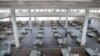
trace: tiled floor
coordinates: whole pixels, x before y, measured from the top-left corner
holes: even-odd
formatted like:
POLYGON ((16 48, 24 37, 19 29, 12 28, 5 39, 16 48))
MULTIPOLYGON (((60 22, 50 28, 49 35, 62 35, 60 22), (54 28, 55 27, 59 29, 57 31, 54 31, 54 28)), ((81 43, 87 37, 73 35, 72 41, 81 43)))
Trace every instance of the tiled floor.
MULTIPOLYGON (((56 49, 52 48, 41 48, 43 49, 38 49, 41 53, 41 55, 39 56, 45 56, 43 55, 48 56, 63 56, 60 48, 54 48, 56 49)), ((22 55, 27 56, 29 56, 31 51, 32 50, 34 49, 28 50, 30 49, 21 49, 17 51, 14 56, 24 56, 22 55)), ((88 56, 85 52, 83 48, 72 48, 71 54, 79 54, 81 56, 88 56)))
MULTIPOLYGON (((57 40, 55 39, 53 35, 52 28, 50 26, 50 22, 45 22, 44 26, 45 24, 44 28, 45 27, 44 31, 45 33, 44 32, 45 35, 43 39, 43 45, 38 47, 39 48, 65 48, 69 46, 74 47, 79 47, 79 43, 78 45, 75 40, 70 37, 70 35, 67 35, 67 39, 66 37, 67 41, 66 45, 62 46, 58 46, 57 44, 57 40)), ((34 47, 33 43, 36 38, 36 36, 38 32, 37 32, 39 28, 39 26, 34 26, 33 28, 32 26, 32 31, 29 31, 28 29, 28 34, 26 34, 20 43, 21 44, 21 48, 19 49, 27 49, 25 50, 30 49, 34 48, 34 47)), ((86 47, 98 47, 99 49, 100 45, 98 42, 97 44, 97 41, 91 38, 87 37, 87 40, 86 47)), ((0 40, 0 49, 6 49, 5 44, 4 44, 7 40, 14 39, 13 35, 10 35, 6 37, 8 38, 4 40, 0 40)), ((65 36, 65 31, 62 27, 58 27, 57 29, 63 36, 64 38, 65 36)), ((73 31, 77 34, 78 34, 78 30, 76 30, 72 27, 68 27, 68 29, 73 31)), ((22 51, 21 53, 23 53, 22 51)))
MULTIPOLYGON (((45 27, 44 31, 45 33, 44 32, 45 35, 43 39, 43 43, 42 48, 45 47, 50 47, 48 48, 53 47, 59 47, 57 44, 57 40, 54 38, 52 30, 50 26, 50 22, 45 22, 44 26, 45 24, 44 28, 45 27)), ((28 34, 24 36, 23 40, 21 42, 21 48, 32 48, 33 47, 33 43, 36 38, 37 32, 39 28, 39 26, 34 26, 32 29, 32 31, 28 31, 28 34)), ((69 34, 67 37, 67 45, 66 43, 65 47, 70 46, 75 47, 79 46, 74 39, 71 38, 69 34)), ((87 37, 87 41, 86 46, 90 46, 89 47, 93 46, 100 47, 100 44, 94 39, 87 37), (95 44, 95 45, 94 46, 94 44, 95 44)), ((3 43, 8 40, 13 39, 14 39, 13 35, 7 36, 7 39, 5 40, 0 40, 1 45, 0 46, 1 47, 5 45, 3 43)), ((65 31, 63 28, 59 27, 57 29, 62 35, 62 37, 65 37, 65 33, 64 35, 65 31)), ((74 34, 78 34, 79 30, 75 30, 74 28, 70 27, 68 27, 68 29, 74 32, 76 33, 74 34)), ((38 23, 38 25, 39 25, 39 24, 38 23)), ((27 27, 27 26, 26 25, 26 27, 27 27)), ((2 33, 3 33, 3 32, 2 31, 2 33)))

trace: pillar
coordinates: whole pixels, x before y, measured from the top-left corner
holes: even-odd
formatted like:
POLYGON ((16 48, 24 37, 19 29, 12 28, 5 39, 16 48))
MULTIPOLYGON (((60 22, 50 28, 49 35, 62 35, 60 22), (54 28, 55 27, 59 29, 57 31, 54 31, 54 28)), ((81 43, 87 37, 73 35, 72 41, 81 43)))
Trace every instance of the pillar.
POLYGON ((58 21, 59 21, 60 24, 61 22, 61 18, 60 16, 58 21))
POLYGON ((85 17, 83 27, 82 33, 81 46, 85 46, 86 40, 86 34, 88 25, 89 15, 89 10, 86 9, 85 13, 85 17))
POLYGON ((31 11, 32 10, 28 9, 29 15, 29 27, 31 31, 32 29, 32 24, 31 15, 31 11))
POLYGON ((36 17, 34 17, 34 21, 36 25, 36 17))
POLYGON ((11 23, 11 18, 13 17, 9 16, 10 21, 11 23))
POLYGON ((68 26, 68 17, 66 17, 66 30, 68 26))
POLYGON ((36 17, 34 17, 35 19, 36 22, 36 17))
POLYGON ((17 27, 16 18, 15 9, 13 7, 11 10, 11 20, 12 22, 14 35, 16 48, 19 48, 20 46, 18 34, 17 27))
POLYGON ((68 27, 68 13, 69 13, 67 8, 66 20, 65 27, 66 31, 68 27))
POLYGON ((65 37, 64 40, 66 44, 67 41, 67 37, 68 31, 67 33, 68 21, 68 17, 66 17, 66 22, 64 27, 65 31, 65 37))
MULTIPOLYGON (((9 16, 10 21, 8 22, 12 22, 11 18, 13 17, 9 16)), ((11 23, 10 24, 11 26, 11 23)))

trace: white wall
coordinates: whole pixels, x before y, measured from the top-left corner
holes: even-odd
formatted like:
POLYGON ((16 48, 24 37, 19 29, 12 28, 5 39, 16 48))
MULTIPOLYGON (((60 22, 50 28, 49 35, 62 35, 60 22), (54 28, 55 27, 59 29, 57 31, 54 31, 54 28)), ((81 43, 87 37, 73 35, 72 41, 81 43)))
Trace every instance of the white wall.
POLYGON ((7 13, 0 13, 0 18, 4 18, 9 16, 9 14, 7 13))
POLYGON ((75 21, 77 21, 81 23, 85 22, 84 21, 84 17, 75 17, 75 21))
POLYGON ((92 26, 98 30, 98 31, 100 35, 100 19, 92 19, 91 22, 91 26, 92 26))

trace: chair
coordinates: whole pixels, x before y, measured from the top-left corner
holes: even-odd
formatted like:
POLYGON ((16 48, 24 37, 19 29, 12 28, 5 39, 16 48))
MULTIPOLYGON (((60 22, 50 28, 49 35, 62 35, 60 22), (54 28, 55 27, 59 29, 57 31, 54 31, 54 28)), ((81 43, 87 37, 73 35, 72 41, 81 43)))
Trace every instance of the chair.
POLYGON ((93 56, 97 56, 96 52, 91 48, 85 48, 85 52, 86 51, 88 55, 93 56))

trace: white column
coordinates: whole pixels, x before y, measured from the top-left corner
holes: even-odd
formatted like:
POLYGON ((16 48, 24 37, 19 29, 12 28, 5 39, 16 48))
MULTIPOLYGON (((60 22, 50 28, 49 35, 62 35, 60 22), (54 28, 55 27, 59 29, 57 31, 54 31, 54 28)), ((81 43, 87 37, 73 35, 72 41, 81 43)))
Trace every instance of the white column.
POLYGON ((29 25, 31 31, 32 29, 32 24, 31 15, 31 11, 32 10, 28 9, 29 15, 29 25))
POLYGON ((60 16, 58 21, 61 22, 61 18, 60 16))
POLYGON ((11 10, 11 16, 12 18, 11 19, 13 27, 14 35, 16 48, 19 48, 20 46, 18 34, 17 27, 16 18, 15 9, 13 7, 11 10))
POLYGON ((68 10, 67 8, 66 18, 66 22, 65 25, 66 23, 65 28, 66 30, 68 27, 68 10))
POLYGON ((34 22, 36 23, 36 17, 33 18, 35 18, 34 22))
MULTIPOLYGON (((66 32, 68 25, 68 17, 66 17, 66 22, 64 27, 66 32)), ((67 41, 67 35, 64 39, 65 45, 67 41)))
POLYGON ((66 17, 66 30, 68 26, 68 17, 66 17))
POLYGON ((36 22, 36 17, 34 17, 35 19, 36 22))
POLYGON ((57 19, 58 24, 57 25, 61 24, 61 17, 57 17, 58 21, 57 19))
POLYGON ((85 46, 86 40, 86 34, 88 25, 89 15, 89 10, 86 9, 85 13, 85 17, 83 27, 82 33, 81 46, 85 46))
POLYGON ((11 16, 9 16, 10 20, 11 23, 11 16))

